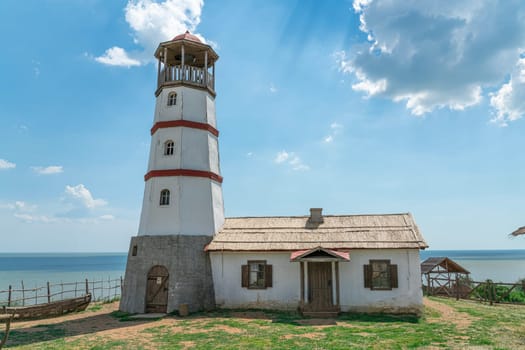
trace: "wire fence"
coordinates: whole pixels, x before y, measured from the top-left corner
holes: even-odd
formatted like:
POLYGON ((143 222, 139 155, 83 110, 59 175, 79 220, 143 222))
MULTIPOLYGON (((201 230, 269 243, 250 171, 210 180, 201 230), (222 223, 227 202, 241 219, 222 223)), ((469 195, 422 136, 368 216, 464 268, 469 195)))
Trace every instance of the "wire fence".
POLYGON ((88 280, 72 282, 68 282, 52 283, 48 282, 43 286, 37 286, 33 288, 26 288, 22 280, 19 287, 10 284, 8 290, 0 290, 0 306, 27 306, 53 302, 72 298, 91 293, 91 301, 109 301, 118 299, 121 295, 123 283, 122 275, 120 278, 112 279, 88 280))

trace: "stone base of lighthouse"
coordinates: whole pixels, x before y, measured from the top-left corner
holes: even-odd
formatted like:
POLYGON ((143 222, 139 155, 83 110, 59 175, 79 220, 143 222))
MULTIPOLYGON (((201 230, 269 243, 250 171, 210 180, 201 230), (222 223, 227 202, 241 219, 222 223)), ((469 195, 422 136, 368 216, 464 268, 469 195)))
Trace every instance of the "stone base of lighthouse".
POLYGON ((215 308, 215 301, 210 256, 204 251, 204 247, 212 240, 212 236, 165 235, 161 236, 140 236, 132 237, 127 261, 125 277, 120 304, 120 310, 129 313, 162 312, 171 312, 179 310, 180 304, 187 304, 190 312, 215 308))

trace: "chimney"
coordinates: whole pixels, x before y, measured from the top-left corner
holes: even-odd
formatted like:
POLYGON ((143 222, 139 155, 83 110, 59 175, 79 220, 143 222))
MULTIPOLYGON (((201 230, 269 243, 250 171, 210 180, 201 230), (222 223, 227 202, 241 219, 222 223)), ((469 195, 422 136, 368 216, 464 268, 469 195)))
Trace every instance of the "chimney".
POLYGON ((310 215, 309 222, 319 224, 324 222, 322 214, 322 208, 310 208, 310 215))

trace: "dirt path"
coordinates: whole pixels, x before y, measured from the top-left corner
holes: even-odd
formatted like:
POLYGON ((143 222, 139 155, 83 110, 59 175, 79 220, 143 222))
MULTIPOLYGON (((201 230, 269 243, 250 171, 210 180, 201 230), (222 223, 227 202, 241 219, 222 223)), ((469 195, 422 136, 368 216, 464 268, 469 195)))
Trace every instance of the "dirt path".
POLYGON ((424 298, 424 303, 425 307, 432 309, 440 313, 440 317, 436 318, 432 317, 427 318, 428 322, 432 323, 443 322, 443 321, 452 323, 456 326, 458 330, 464 330, 468 328, 471 324, 474 319, 469 315, 465 313, 456 311, 455 309, 443 303, 424 298))
MULTIPOLYGON (((46 332, 51 333, 57 329, 64 330, 55 338, 63 338, 67 343, 79 339, 85 340, 87 344, 92 340, 103 339, 107 341, 114 341, 136 339, 137 343, 128 345, 139 345, 146 349, 156 349, 155 344, 152 340, 155 336, 155 332, 143 332, 146 330, 160 327, 173 333, 185 333, 202 332, 204 329, 188 329, 188 324, 184 328, 182 322, 198 323, 203 324, 213 320, 207 318, 191 320, 174 317, 168 317, 161 319, 136 320, 127 322, 123 322, 110 314, 118 309, 118 302, 109 304, 100 304, 84 312, 71 314, 60 317, 39 320, 18 322, 13 323, 12 330, 22 335, 17 338, 23 340, 11 340, 12 345, 32 346, 33 342, 30 338, 38 338, 38 333, 46 332)), ((231 334, 241 334, 244 330, 224 325, 216 325, 206 328, 206 332, 218 330, 231 334)), ((191 346, 188 342, 185 346, 191 346)))

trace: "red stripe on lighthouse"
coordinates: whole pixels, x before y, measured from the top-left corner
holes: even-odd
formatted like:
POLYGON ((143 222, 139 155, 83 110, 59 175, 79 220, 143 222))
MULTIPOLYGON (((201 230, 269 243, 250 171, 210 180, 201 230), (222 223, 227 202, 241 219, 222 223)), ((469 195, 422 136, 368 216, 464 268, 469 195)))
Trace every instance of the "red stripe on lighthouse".
POLYGON ((219 175, 212 172, 206 171, 195 170, 183 169, 169 169, 167 170, 153 170, 148 172, 144 177, 145 181, 146 181, 153 177, 161 177, 178 176, 199 177, 204 178, 208 178, 217 182, 222 183, 223 181, 223 177, 219 175))
POLYGON ((212 126, 208 124, 185 120, 172 120, 170 121, 163 121, 155 123, 151 130, 151 135, 153 135, 157 130, 161 128, 178 127, 186 127, 196 129, 204 130, 209 132, 218 138, 220 132, 212 126))

